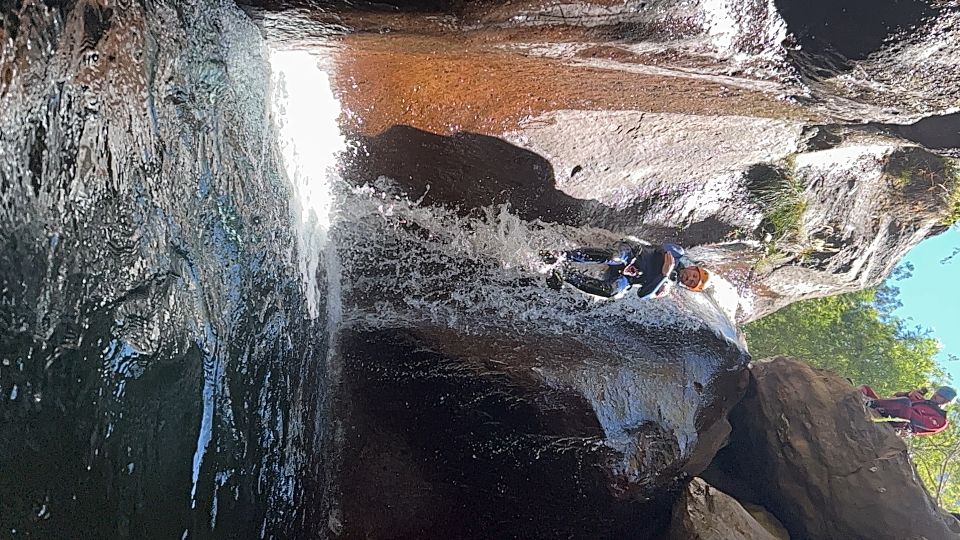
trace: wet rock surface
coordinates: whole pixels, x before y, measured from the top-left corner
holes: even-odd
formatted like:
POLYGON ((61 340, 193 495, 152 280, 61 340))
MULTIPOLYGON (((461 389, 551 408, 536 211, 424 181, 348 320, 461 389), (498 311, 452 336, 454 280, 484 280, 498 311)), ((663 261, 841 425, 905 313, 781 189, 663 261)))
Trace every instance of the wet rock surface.
POLYGON ((272 143, 274 134, 262 127, 270 74, 256 29, 234 5, 228 3, 123 5, 107 2, 50 3, 27 1, 0 5, 6 36, 0 36, 0 347, 0 535, 5 537, 178 538, 215 529, 224 536, 248 536, 259 530, 278 531, 292 521, 290 481, 300 485, 321 447, 312 422, 322 388, 323 326, 310 319, 301 288, 284 180, 275 157, 249 155, 244 148, 272 143), (294 379, 303 386, 286 389, 294 379))
MULTIPOLYGON (((577 341, 553 336, 452 336, 448 330, 425 328, 342 334, 340 345, 346 353, 338 409, 345 443, 338 485, 337 519, 345 537, 415 536, 428 538, 514 536, 652 538, 667 526, 670 504, 685 475, 698 473, 726 438, 709 436, 734 401, 716 396, 736 396, 740 381, 741 354, 733 347, 721 356, 700 358, 713 366, 676 371, 670 367, 689 353, 686 345, 672 351, 653 345, 647 358, 624 359, 590 350, 577 341), (643 412, 644 388, 653 385, 661 392, 679 392, 683 411, 643 412), (705 371, 717 374, 698 392, 692 387, 701 383, 683 378, 705 371), (688 423, 706 436, 692 439, 686 433, 688 423)), ((713 338, 700 334, 692 343, 713 338)))
POLYGON ((859 393, 846 380, 793 359, 778 358, 753 364, 747 394, 730 416, 733 427, 730 446, 722 450, 705 476, 742 500, 760 503, 782 521, 793 538, 827 539, 840 538, 960 538, 960 523, 951 515, 939 509, 920 483, 903 442, 891 427, 872 422, 864 408, 859 393))
MULTIPOLYGON (((345 537, 419 536, 429 538, 546 535, 555 536, 634 533, 645 538, 664 525, 665 504, 616 499, 603 465, 614 458, 603 444, 603 429, 584 397, 552 390, 490 359, 481 364, 441 356, 428 349, 421 334, 357 336, 370 343, 375 352, 360 348, 346 360, 344 381, 349 387, 350 414, 344 417, 346 445, 341 486, 340 517, 345 537), (370 353, 387 363, 371 363, 370 353)), ((667 455, 676 449, 675 441, 667 446, 667 455)))

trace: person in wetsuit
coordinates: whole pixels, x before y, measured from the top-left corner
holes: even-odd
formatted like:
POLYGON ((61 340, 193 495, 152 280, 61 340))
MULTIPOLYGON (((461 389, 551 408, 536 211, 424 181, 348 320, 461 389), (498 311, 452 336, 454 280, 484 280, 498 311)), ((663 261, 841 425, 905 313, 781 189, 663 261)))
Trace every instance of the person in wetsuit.
POLYGON ((692 263, 685 257, 683 249, 673 244, 667 244, 661 247, 632 245, 621 240, 612 250, 586 247, 560 253, 567 262, 607 265, 603 278, 595 278, 580 272, 557 273, 548 280, 548 285, 558 290, 564 281, 586 293, 608 298, 617 296, 632 286, 639 285, 637 293, 640 298, 664 296, 675 282, 691 290, 702 291, 710 275, 706 270, 692 263))
POLYGON ((953 401, 957 394, 953 388, 945 386, 938 388, 930 398, 925 398, 928 391, 925 387, 905 392, 898 392, 891 398, 881 399, 869 385, 862 385, 859 390, 867 399, 867 406, 878 411, 884 417, 903 419, 903 422, 892 422, 897 429, 905 430, 915 435, 931 435, 944 430, 948 425, 947 413, 941 407, 953 401))

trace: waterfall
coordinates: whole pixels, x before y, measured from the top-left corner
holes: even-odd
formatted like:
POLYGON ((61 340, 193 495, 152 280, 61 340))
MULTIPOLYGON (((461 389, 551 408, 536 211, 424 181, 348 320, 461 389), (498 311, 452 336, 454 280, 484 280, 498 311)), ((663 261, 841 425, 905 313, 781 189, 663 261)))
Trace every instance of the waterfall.
POLYGON ((340 316, 339 264, 334 249, 327 249, 329 234, 335 215, 333 191, 338 178, 336 165, 339 153, 345 149, 345 141, 337 122, 340 106, 331 89, 328 73, 320 67, 320 58, 303 50, 271 50, 270 60, 273 71, 273 114, 283 161, 292 190, 290 208, 294 231, 298 241, 298 256, 308 308, 312 318, 319 317, 321 295, 325 288, 328 324, 333 326, 340 316), (327 283, 318 283, 317 275, 322 260, 327 283))

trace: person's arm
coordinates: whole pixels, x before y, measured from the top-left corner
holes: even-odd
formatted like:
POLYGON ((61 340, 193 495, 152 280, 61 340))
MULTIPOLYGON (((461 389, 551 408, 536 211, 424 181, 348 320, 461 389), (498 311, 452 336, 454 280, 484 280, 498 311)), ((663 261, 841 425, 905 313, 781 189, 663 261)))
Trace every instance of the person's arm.
POLYGON ((673 282, 669 279, 664 279, 659 287, 653 295, 654 298, 659 298, 665 296, 669 293, 673 286, 673 282))
POLYGON ((675 264, 675 260, 672 254, 668 250, 664 254, 664 260, 661 272, 663 276, 669 276, 673 269, 675 264))
POLYGON ((608 260, 606 264, 611 265, 631 265, 635 257, 633 246, 625 241, 619 241, 614 248, 615 254, 612 258, 608 260))
POLYGON ((658 279, 649 281, 642 286, 638 291, 638 297, 642 300, 650 298, 658 298, 669 292, 670 282, 668 276, 658 276, 658 279))
POLYGON ((564 275, 564 281, 586 293, 601 297, 608 298, 612 297, 619 291, 614 287, 620 287, 622 284, 620 280, 615 283, 611 283, 582 274, 578 272, 572 272, 564 275))
POLYGON ((922 401, 926 400, 925 396, 928 390, 925 386, 921 388, 916 389, 906 392, 898 392, 893 395, 896 397, 908 397, 912 401, 922 401))
POLYGON ((573 262, 582 263, 603 263, 610 264, 612 260, 616 258, 616 254, 607 249, 588 247, 583 247, 575 249, 561 252, 566 259, 573 262))

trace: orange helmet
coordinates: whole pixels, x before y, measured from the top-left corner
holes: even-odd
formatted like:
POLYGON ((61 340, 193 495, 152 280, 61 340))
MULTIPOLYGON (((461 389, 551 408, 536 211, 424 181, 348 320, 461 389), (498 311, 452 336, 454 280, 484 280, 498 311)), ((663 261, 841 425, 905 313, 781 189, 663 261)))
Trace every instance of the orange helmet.
POLYGON ((684 268, 684 270, 689 269, 697 271, 698 275, 698 281, 696 285, 691 287, 684 285, 684 286, 693 291, 702 291, 705 287, 710 275, 708 271, 702 267, 698 266, 691 266, 684 268))

